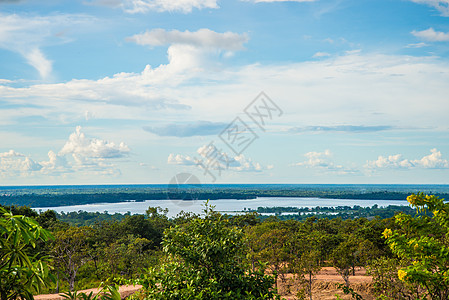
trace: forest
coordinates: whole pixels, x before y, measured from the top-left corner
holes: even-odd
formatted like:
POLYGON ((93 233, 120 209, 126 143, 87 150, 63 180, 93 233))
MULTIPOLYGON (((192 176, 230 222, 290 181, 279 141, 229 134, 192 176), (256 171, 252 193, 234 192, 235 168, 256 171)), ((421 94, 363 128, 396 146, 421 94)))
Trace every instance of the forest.
MULTIPOLYGON (((129 299, 283 299, 283 295, 294 293, 297 299, 314 299, 312 286, 318 271, 325 267, 334 267, 343 280, 341 289, 356 299, 364 299, 353 288, 351 280, 356 270, 363 267, 372 278, 371 292, 378 299, 447 299, 449 295, 449 252, 447 236, 449 229, 449 205, 439 197, 417 193, 407 197, 411 207, 409 211, 394 210, 394 216, 369 218, 353 214, 362 208, 324 208, 331 213, 346 211, 348 217, 344 219, 340 216, 324 217, 318 214, 306 215, 304 219, 281 219, 277 216, 262 218, 259 212, 273 212, 280 208, 263 208, 235 216, 219 214, 205 201, 203 216, 183 212, 172 218, 167 218, 167 211, 159 207, 149 207, 144 215, 93 213, 82 212, 59 215, 51 210, 39 213, 26 206, 4 206, 0 208, 0 299, 33 299, 33 295, 44 293, 65 293, 67 299, 117 299, 117 284, 139 284, 144 287, 129 299), (78 294, 74 291, 103 285, 103 296, 78 294)), ((297 213, 305 212, 298 208, 282 208, 297 213)), ((369 211, 378 212, 382 209, 373 206, 369 211)))
POLYGON ((99 186, 51 186, 29 187, 0 187, 0 202, 4 205, 12 205, 36 207, 50 207, 99 203, 114 203, 128 201, 142 202, 146 200, 158 200, 194 198, 200 200, 231 199, 254 199, 258 197, 310 197, 330 199, 384 200, 403 200, 412 193, 423 192, 445 198, 449 197, 448 187, 436 186, 417 186, 409 185, 399 186, 377 185, 322 185, 268 184, 239 184, 233 185, 206 184, 202 185, 141 185, 99 186))

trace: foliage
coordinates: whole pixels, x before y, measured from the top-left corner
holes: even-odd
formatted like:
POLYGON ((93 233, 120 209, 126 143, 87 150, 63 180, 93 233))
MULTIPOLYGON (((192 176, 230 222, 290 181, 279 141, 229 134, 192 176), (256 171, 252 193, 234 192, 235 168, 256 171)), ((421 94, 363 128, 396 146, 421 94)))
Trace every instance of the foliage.
POLYGON ((398 230, 385 229, 384 236, 393 253, 407 262, 406 266, 398 270, 398 278, 402 281, 408 283, 414 283, 420 285, 431 299, 449 299, 449 245, 448 241, 449 233, 449 204, 435 196, 424 195, 423 193, 411 194, 407 199, 411 205, 421 211, 428 211, 434 215, 432 217, 425 215, 413 217, 404 214, 400 214, 395 217, 395 221, 399 228, 398 230))
POLYGON ((62 298, 68 300, 121 300, 121 296, 116 286, 107 286, 102 288, 95 294, 91 291, 89 294, 82 292, 75 291, 71 291, 61 294, 62 298))
POLYGON ((320 250, 324 237, 323 233, 317 230, 307 231, 303 228, 295 234, 289 242, 290 250, 292 252, 290 264, 291 269, 303 283, 306 287, 298 293, 302 294, 307 294, 311 300, 312 300, 312 285, 314 276, 321 268, 320 258, 322 254, 320 250))
POLYGON ((70 227, 68 230, 56 232, 52 248, 52 253, 56 266, 62 275, 67 281, 69 285, 70 291, 74 291, 76 276, 79 268, 92 258, 89 255, 89 246, 93 241, 93 229, 89 227, 70 227))
POLYGON ((268 264, 268 268, 275 277, 276 281, 274 282, 277 288, 277 280, 279 275, 285 283, 285 276, 288 271, 288 264, 290 260, 290 254, 288 250, 288 242, 290 235, 290 230, 284 223, 276 222, 265 222, 258 225, 254 226, 247 229, 247 234, 249 245, 249 255, 252 265, 259 261, 265 262, 268 264))
POLYGON ((221 215, 211 210, 206 205, 206 216, 202 218, 197 218, 188 223, 172 227, 166 231, 163 242, 163 248, 167 256, 167 261, 158 268, 153 268, 139 282, 144 285, 147 295, 147 299, 273 299, 278 297, 272 287, 274 282, 272 277, 264 274, 263 269, 253 272, 248 270, 244 263, 245 246, 243 232, 239 229, 229 226, 229 221, 221 215))
POLYGON ((383 256, 371 261, 367 269, 368 274, 373 277, 372 278, 374 293, 379 299, 395 299, 399 300, 414 299, 418 299, 423 296, 422 292, 418 285, 416 284, 401 281, 398 276, 398 271, 400 268, 401 262, 394 258, 383 257, 383 256))
POLYGON ((36 247, 39 240, 46 241, 52 238, 51 234, 38 225, 38 223, 31 218, 19 215, 14 215, 3 208, 0 209, 0 296, 2 300, 19 298, 24 299, 33 299, 32 292, 39 292, 43 286, 49 283, 53 278, 50 273, 49 258, 42 255, 36 247))
MULTIPOLYGON (((337 284, 338 288, 340 288, 343 292, 346 295, 350 294, 353 299, 359 300, 363 300, 362 296, 357 293, 351 288, 346 285, 341 284, 337 284)), ((340 298, 338 294, 336 294, 336 296, 337 300, 341 299, 340 298)))

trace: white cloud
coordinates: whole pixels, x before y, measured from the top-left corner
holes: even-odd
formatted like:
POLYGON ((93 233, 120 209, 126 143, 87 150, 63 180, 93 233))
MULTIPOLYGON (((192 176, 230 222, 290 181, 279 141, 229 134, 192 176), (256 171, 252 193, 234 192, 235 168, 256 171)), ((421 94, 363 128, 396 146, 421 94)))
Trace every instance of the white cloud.
POLYGON ((327 172, 334 173, 342 175, 351 174, 356 174, 360 172, 355 169, 347 168, 341 165, 338 165, 333 162, 332 156, 333 156, 330 150, 326 150, 322 152, 317 152, 313 151, 305 154, 306 160, 302 162, 296 163, 295 162, 294 166, 298 166, 310 168, 317 169, 327 172))
POLYGON ((70 135, 69 139, 58 154, 51 150, 48 153, 48 161, 37 162, 30 157, 12 150, 0 154, 0 176, 4 177, 13 176, 36 176, 43 175, 58 176, 78 172, 82 174, 107 175, 120 175, 120 170, 110 163, 113 159, 122 158, 128 156, 130 149, 123 143, 117 144, 93 138, 87 138, 81 131, 81 127, 78 126, 73 134, 70 135), (72 160, 68 161, 67 156, 71 156, 72 160))
POLYGON ((441 14, 443 16, 449 17, 449 0, 410 0, 413 2, 421 4, 425 4, 432 7, 436 8, 441 14))
POLYGON ((90 3, 100 5, 115 7, 119 7, 128 13, 134 14, 135 13, 145 13, 151 11, 165 12, 166 11, 171 12, 175 12, 190 13, 194 9, 204 9, 208 8, 215 9, 219 7, 216 0, 95 0, 90 3))
POLYGON ((414 168, 433 169, 445 169, 449 168, 449 161, 442 158, 441 152, 434 148, 430 150, 431 154, 415 160, 404 159, 401 154, 392 155, 388 156, 379 156, 377 160, 373 161, 367 161, 366 168, 371 169, 410 169, 414 168))
POLYGON ((55 175, 60 174, 68 173, 72 172, 71 166, 69 164, 65 156, 57 154, 51 150, 48 153, 49 160, 47 161, 41 161, 40 164, 43 168, 42 169, 42 173, 45 174, 55 175))
POLYGON ((313 56, 314 58, 327 57, 331 56, 329 53, 325 52, 316 52, 313 56))
POLYGON ((254 162, 251 158, 247 158, 242 154, 238 155, 233 158, 235 162, 234 162, 233 166, 230 167, 231 170, 239 171, 252 172, 260 172, 264 170, 265 169, 271 169, 274 167, 271 165, 264 167, 259 163, 258 162, 254 162))
POLYGON ((11 149, 10 151, 2 153, 0 153, 0 158, 19 157, 22 157, 26 156, 22 154, 15 151, 11 149))
POLYGON ((36 48, 26 51, 20 50, 21 54, 25 57, 28 63, 35 68, 39 72, 41 77, 45 79, 46 78, 51 74, 52 68, 52 62, 47 59, 41 51, 40 49, 36 48))
POLYGON ((418 159, 413 161, 414 166, 423 168, 440 169, 444 169, 449 168, 449 161, 447 160, 442 158, 442 156, 441 152, 434 148, 430 150, 432 154, 422 157, 424 158, 418 159))
POLYGON ((421 42, 419 43, 412 43, 407 45, 406 48, 420 48, 429 46, 428 44, 421 42))
POLYGON ((31 174, 35 171, 40 171, 43 166, 23 154, 17 152, 11 149, 9 152, 0 153, 0 177, 17 176, 27 176, 31 174))
POLYGON ((306 161, 295 164, 298 166, 315 167, 322 167, 327 168, 333 164, 330 160, 330 159, 332 155, 330 151, 328 150, 323 151, 325 152, 309 152, 303 155, 308 159, 306 161))
POLYGON ((250 102, 262 87, 284 111, 290 112, 282 116, 281 125, 305 128, 316 125, 316 120, 326 120, 322 127, 331 127, 337 124, 349 124, 370 127, 385 123, 394 128, 430 128, 443 131, 448 120, 446 113, 449 76, 449 65, 445 60, 434 57, 416 57, 408 56, 354 53, 305 62, 276 65, 265 65, 257 64, 234 67, 210 65, 204 59, 204 53, 189 45, 173 45, 169 47, 169 63, 155 67, 147 66, 141 73, 120 73, 97 80, 72 80, 66 83, 54 84, 42 84, 19 87, 6 83, 0 84, 0 92, 3 101, 23 107, 19 110, 7 107, 2 109, 0 121, 4 124, 16 124, 14 119, 28 115, 39 115, 56 124, 77 123, 85 120, 86 110, 97 119, 157 120, 147 125, 155 127, 180 119, 192 122, 206 118, 218 122, 225 122, 235 117, 236 109, 243 108, 242 101, 250 102), (33 106, 27 107, 31 102, 33 106))
POLYGON ((409 168, 413 166, 411 162, 407 159, 403 159, 401 154, 398 154, 394 155, 390 155, 385 157, 383 156, 378 156, 377 160, 373 161, 368 161, 365 167, 370 168, 409 168))
POLYGON ((130 151, 129 147, 123 143, 117 144, 110 142, 93 138, 86 138, 85 134, 81 132, 81 128, 82 127, 78 126, 75 132, 70 135, 69 139, 63 147, 59 154, 59 155, 63 155, 70 154, 88 158, 98 158, 102 159, 115 158, 120 158, 124 157, 128 155, 130 151))
POLYGON ((239 172, 260 172, 264 170, 268 170, 273 168, 273 165, 264 167, 259 163, 254 161, 250 158, 245 157, 243 154, 236 156, 231 156, 217 148, 212 142, 211 144, 202 146, 197 149, 198 156, 192 157, 192 156, 177 154, 171 154, 168 156, 167 163, 188 166, 196 166, 213 172, 217 171, 219 173, 229 170, 239 172))
POLYGON ((429 28, 429 29, 421 31, 412 31, 411 33, 415 36, 424 40, 432 42, 442 42, 449 41, 449 33, 439 32, 435 31, 433 28, 429 28))
POLYGON ((190 156, 186 155, 176 154, 169 154, 167 161, 168 164, 172 164, 189 166, 196 165, 195 159, 190 156))
POLYGON ((4 14, 0 13, 0 48, 19 53, 25 58, 27 62, 37 70, 42 78, 45 79, 51 75, 52 69, 52 63, 42 51, 42 47, 49 44, 55 44, 69 41, 63 34, 57 34, 64 31, 66 28, 74 26, 79 28, 82 24, 89 24, 93 22, 94 18, 81 15, 57 15, 41 17, 42 16, 31 16, 12 14, 4 14))
POLYGON ((164 29, 154 29, 141 34, 137 34, 126 39, 140 45, 159 46, 177 44, 188 45, 201 48, 235 51, 244 49, 243 44, 247 42, 248 38, 246 34, 239 34, 231 32, 219 33, 206 28, 205 28, 192 32, 187 30, 183 32, 177 30, 167 31, 164 29))

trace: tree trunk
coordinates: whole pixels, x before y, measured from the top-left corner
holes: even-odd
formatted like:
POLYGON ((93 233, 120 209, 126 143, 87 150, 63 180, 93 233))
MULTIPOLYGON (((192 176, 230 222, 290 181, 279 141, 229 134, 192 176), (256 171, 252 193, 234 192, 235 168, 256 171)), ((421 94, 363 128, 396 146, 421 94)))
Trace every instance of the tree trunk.
POLYGON ((59 270, 58 268, 57 275, 56 289, 56 293, 59 294, 59 285, 60 281, 59 276, 59 270))
POLYGON ((313 273, 309 272, 309 290, 310 300, 314 300, 312 298, 312 274, 313 273))

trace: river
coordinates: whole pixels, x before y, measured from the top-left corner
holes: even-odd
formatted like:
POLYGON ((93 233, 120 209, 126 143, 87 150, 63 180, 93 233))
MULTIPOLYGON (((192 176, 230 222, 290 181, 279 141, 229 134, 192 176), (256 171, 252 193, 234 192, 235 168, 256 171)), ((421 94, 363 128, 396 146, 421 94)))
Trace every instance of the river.
MULTIPOLYGON (((318 206, 323 207, 350 206, 357 205, 363 207, 372 207, 375 203, 380 207, 384 207, 390 205, 408 205, 408 201, 396 200, 361 200, 339 199, 306 198, 274 197, 259 197, 255 199, 224 199, 210 200, 209 204, 215 206, 215 210, 222 212, 231 213, 239 212, 250 209, 256 209, 260 207, 314 207, 318 206)), ((159 206, 169 210, 168 216, 171 217, 175 216, 182 211, 200 214, 204 208, 205 201, 155 200, 149 200, 142 202, 133 202, 103 203, 80 205, 39 208, 33 208, 37 211, 54 210, 59 213, 64 212, 66 213, 75 211, 98 212, 107 212, 111 214, 118 213, 144 214, 146 210, 150 206, 155 207, 159 206)))

